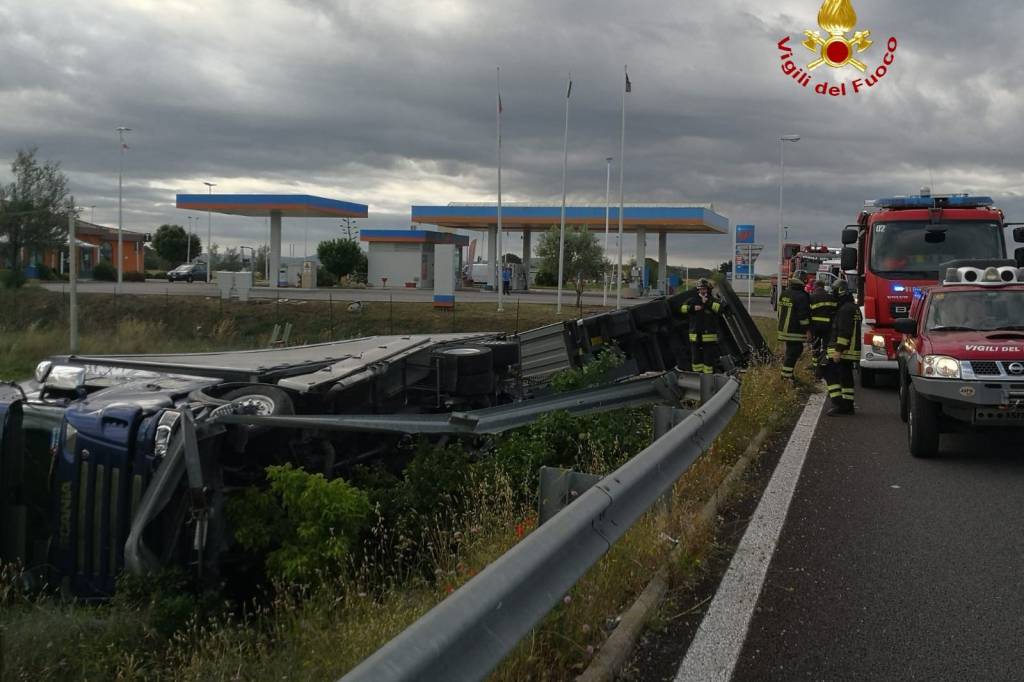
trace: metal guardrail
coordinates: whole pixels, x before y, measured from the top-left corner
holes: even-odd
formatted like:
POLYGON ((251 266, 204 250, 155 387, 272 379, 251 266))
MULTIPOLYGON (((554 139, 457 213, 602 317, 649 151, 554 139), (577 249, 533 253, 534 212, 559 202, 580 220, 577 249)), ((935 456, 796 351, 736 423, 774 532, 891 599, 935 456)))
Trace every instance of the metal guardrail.
POLYGON ((652 506, 712 443, 737 411, 739 382, 735 378, 715 375, 716 391, 698 410, 585 493, 342 678, 342 682, 391 682, 480 680, 487 675, 609 549, 652 506))

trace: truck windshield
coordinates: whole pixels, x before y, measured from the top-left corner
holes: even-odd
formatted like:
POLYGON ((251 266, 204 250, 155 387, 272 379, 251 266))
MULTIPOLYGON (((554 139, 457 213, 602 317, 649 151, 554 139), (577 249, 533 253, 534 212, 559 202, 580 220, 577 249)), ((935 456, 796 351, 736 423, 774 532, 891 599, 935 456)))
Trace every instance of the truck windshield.
POLYGON ((926 328, 930 331, 1001 331, 1024 330, 1024 290, 990 290, 984 291, 938 292, 933 294, 927 315, 926 328))
POLYGON ((940 263, 958 259, 996 259, 1004 257, 1004 246, 1001 225, 990 222, 957 222, 948 226, 944 232, 932 231, 929 238, 929 222, 907 222, 875 223, 871 237, 870 270, 881 277, 902 278, 938 279, 940 263))

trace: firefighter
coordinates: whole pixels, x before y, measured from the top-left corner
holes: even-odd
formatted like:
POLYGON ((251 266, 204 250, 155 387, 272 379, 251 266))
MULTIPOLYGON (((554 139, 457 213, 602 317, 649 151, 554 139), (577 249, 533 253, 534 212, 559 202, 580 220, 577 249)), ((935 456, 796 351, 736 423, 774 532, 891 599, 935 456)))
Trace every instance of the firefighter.
POLYGON ((778 340, 784 343, 785 349, 782 371, 782 378, 796 382, 794 371, 798 360, 803 351, 804 342, 808 338, 810 330, 810 298, 804 290, 805 273, 801 270, 792 274, 788 288, 780 292, 778 304, 778 340))
POLYGON ((720 359, 719 338, 720 318, 726 308, 726 304, 712 295, 712 284, 708 279, 702 278, 698 281, 695 294, 687 299, 681 306, 680 311, 689 324, 689 338, 693 371, 701 373, 714 373, 716 362, 720 359))
POLYGON ((836 298, 826 290, 824 280, 815 280, 814 289, 810 297, 811 324, 810 322, 811 338, 812 365, 815 371, 815 377, 819 379, 823 378, 823 371, 826 359, 825 351, 831 332, 832 323, 837 306, 836 298))
POLYGON ((825 374, 829 395, 833 405, 827 414, 832 416, 853 414, 855 393, 853 373, 854 364, 860 359, 861 343, 861 313, 854 300, 853 294, 845 280, 839 280, 832 289, 838 304, 827 349, 828 357, 825 374))

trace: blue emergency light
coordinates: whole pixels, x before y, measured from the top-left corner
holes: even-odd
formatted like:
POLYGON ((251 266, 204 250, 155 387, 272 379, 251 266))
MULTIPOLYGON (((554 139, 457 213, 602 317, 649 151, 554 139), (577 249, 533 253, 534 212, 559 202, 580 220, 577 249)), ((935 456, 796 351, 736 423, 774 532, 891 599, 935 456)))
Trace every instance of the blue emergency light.
POLYGON ((907 290, 907 286, 900 284, 892 284, 892 291, 895 293, 902 293, 907 290))
POLYGON ((866 202, 866 205, 884 209, 910 209, 917 208, 921 209, 950 207, 951 208, 971 208, 991 206, 995 203, 991 197, 983 196, 971 196, 963 194, 961 195, 917 195, 883 198, 866 202))

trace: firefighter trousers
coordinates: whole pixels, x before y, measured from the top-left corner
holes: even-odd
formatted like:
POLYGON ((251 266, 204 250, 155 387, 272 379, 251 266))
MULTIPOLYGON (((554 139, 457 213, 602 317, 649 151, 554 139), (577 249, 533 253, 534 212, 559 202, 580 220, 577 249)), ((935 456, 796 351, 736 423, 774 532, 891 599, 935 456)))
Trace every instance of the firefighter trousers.
POLYGON ((827 328, 819 330, 815 330, 812 326, 811 349, 811 361, 817 378, 822 378, 827 359, 826 350, 831 330, 827 328))
POLYGON ((825 375, 829 396, 834 406, 845 411, 853 411, 854 401, 855 394, 853 369, 855 361, 843 359, 837 362, 829 358, 825 366, 825 375))
POLYGON ((794 379, 794 371, 799 358, 803 351, 804 343, 801 341, 786 341, 784 357, 782 369, 782 375, 783 379, 794 379))
POLYGON ((716 365, 721 356, 720 348, 718 342, 707 342, 697 341, 692 344, 692 368, 694 372, 707 373, 714 373, 716 365))

